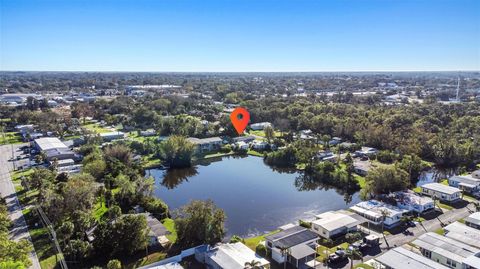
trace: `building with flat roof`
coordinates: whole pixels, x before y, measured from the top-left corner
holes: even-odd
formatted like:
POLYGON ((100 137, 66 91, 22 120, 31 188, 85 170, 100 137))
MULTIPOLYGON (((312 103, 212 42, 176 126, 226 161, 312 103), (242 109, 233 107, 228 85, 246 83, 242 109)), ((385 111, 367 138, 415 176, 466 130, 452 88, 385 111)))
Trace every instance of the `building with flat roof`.
POLYGON ((448 179, 448 182, 450 186, 459 188, 460 189, 467 192, 471 193, 475 192, 480 191, 480 178, 476 178, 471 175, 468 175, 464 176, 453 176, 448 179))
POLYGON ((449 268, 433 261, 423 256, 402 247, 398 247, 388 251, 374 260, 387 268, 404 269, 445 269, 449 268))
POLYGON ((480 262, 480 258, 475 255, 480 255, 480 249, 469 245, 451 238, 430 232, 420 236, 419 238, 413 241, 413 244, 419 247, 422 255, 436 262, 451 268, 463 269, 467 267, 463 263, 467 260, 468 263, 473 264, 480 262))
POLYGON ((480 230, 480 212, 475 212, 464 219, 466 225, 473 228, 480 230))
POLYGON ((115 131, 113 132, 100 133, 100 137, 104 140, 102 141, 106 141, 106 142, 118 139, 124 139, 126 134, 120 131, 115 131))
POLYGON ((223 143, 223 140, 219 137, 212 137, 200 139, 198 138, 191 137, 187 140, 196 145, 196 150, 198 153, 207 152, 220 149, 223 143))
POLYGON ((59 139, 55 137, 45 137, 43 138, 39 138, 34 140, 34 146, 40 151, 46 151, 52 149, 67 149, 68 147, 59 139))
POLYGON ((434 204, 433 199, 425 196, 421 196, 417 194, 412 191, 400 191, 402 192, 397 192, 393 194, 399 208, 418 213, 422 213, 426 211, 434 209, 434 204))
POLYGON ((329 211, 315 216, 317 219, 311 222, 311 229, 322 237, 325 238, 329 238, 345 234, 349 232, 353 232, 358 230, 357 226, 365 222, 366 220, 354 213, 342 210, 337 211, 329 211))
POLYGON ((421 186, 422 192, 422 194, 429 196, 434 197, 434 196, 443 201, 452 202, 459 200, 461 197, 461 190, 457 188, 449 186, 439 183, 428 183, 421 186))
POLYGON ((480 248, 480 230, 470 227, 462 223, 458 222, 454 222, 444 227, 445 232, 445 236, 467 244, 471 246, 478 247, 480 248))
POLYGON ((253 251, 242 243, 238 242, 236 243, 222 244, 208 251, 205 256, 205 262, 208 268, 215 269, 245 269, 245 263, 250 262, 254 260, 260 262, 257 268, 262 269, 266 269, 270 268, 270 263, 265 259, 260 256, 253 251))
POLYGON ((371 200, 367 201, 363 201, 349 208, 359 215, 365 218, 370 222, 376 225, 378 225, 383 222, 385 226, 390 227, 395 226, 401 222, 401 217, 409 211, 398 207, 394 206, 375 200, 371 200), (388 213, 384 220, 383 212, 388 213))
POLYGON ((258 123, 250 124, 250 128, 253 130, 263 130, 267 127, 269 126, 272 127, 273 125, 269 122, 262 122, 258 123))

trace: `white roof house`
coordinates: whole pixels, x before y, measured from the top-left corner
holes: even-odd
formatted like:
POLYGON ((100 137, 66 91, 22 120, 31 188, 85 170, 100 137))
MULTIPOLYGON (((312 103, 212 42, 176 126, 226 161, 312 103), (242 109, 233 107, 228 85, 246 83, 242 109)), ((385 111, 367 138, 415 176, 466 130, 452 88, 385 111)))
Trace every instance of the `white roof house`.
POLYGON ((441 200, 452 201, 454 201, 460 198, 461 194, 461 190, 457 188, 438 183, 428 183, 421 186, 422 190, 422 193, 429 196, 435 196, 441 200))
POLYGON ((430 232, 420 236, 420 237, 412 242, 419 247, 423 255, 437 261, 442 264, 453 267, 457 267, 456 264, 463 264, 468 257, 470 262, 480 261, 480 258, 476 257, 471 257, 480 254, 480 249, 466 244, 457 240, 434 233, 430 232))
POLYGON ((449 185, 455 187, 468 191, 475 191, 480 190, 480 178, 476 178, 471 175, 467 175, 465 176, 453 176, 448 179, 449 185))
POLYGON ((365 217, 369 221, 375 224, 381 224, 383 220, 383 216, 382 212, 386 212, 388 214, 385 218, 384 225, 389 226, 393 226, 397 224, 401 221, 401 217, 409 210, 402 209, 376 200, 370 200, 361 202, 349 208, 361 216, 365 217))
POLYGON ((397 205, 399 208, 420 213, 424 212, 431 209, 434 209, 434 204, 433 199, 425 196, 421 196, 411 191, 403 191, 394 193, 395 200, 397 201, 397 205))
POLYGON ((444 266, 414 252, 408 250, 402 247, 398 247, 388 251, 384 254, 374 259, 377 260, 376 261, 389 268, 402 269, 447 269, 448 267, 444 266))
POLYGON ((475 212, 464 219, 467 226, 475 228, 480 230, 480 212, 475 212))
POLYGON ((176 262, 171 262, 173 263, 169 263, 161 265, 150 267, 148 268, 153 269, 184 269, 184 267, 178 263, 176 262))
POLYGON ((250 128, 253 130, 263 130, 267 127, 270 126, 271 128, 272 124, 269 122, 261 122, 259 123, 255 123, 250 125, 250 128))
POLYGON ((260 262, 260 266, 268 266, 270 262, 258 255, 253 251, 242 243, 238 241, 237 243, 227 244, 223 244, 218 246, 207 252, 206 257, 206 263, 214 268, 235 269, 245 269, 245 263, 254 260, 260 262))
POLYGON ((357 230, 357 226, 365 221, 362 218, 354 213, 342 210, 338 211, 329 211, 315 216, 317 219, 311 222, 312 226, 312 230, 319 234, 321 237, 329 238, 335 235, 342 234, 355 230, 357 230), (357 215, 357 218, 353 217, 357 215))
POLYGON ((444 228, 445 232, 445 236, 475 247, 480 247, 480 230, 470 227, 462 223, 458 222, 455 222, 448 225, 444 228))
POLYGON ((53 149, 64 149, 69 148, 59 139, 55 137, 45 137, 43 138, 39 138, 34 140, 34 142, 37 148, 41 151, 45 151, 53 149))

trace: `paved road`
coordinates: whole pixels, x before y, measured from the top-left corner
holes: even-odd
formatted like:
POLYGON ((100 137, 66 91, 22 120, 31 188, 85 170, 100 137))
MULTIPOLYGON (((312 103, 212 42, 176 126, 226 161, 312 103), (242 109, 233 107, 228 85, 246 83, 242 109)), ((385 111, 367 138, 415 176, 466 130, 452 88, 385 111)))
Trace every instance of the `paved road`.
MULTIPOLYGON (((6 200, 10 218, 13 223, 13 227, 11 231, 11 236, 13 240, 17 241, 21 239, 28 239, 31 243, 31 238, 24 218, 22 212, 22 208, 17 198, 14 186, 11 180, 10 173, 13 169, 13 162, 9 160, 12 158, 12 145, 2 145, 0 148, 0 193, 6 200)), ((32 262, 32 266, 29 268, 40 269, 41 267, 34 249, 29 256, 32 262)), ((17 149, 24 145, 14 145, 13 150, 14 158, 15 158, 22 153, 17 149)), ((21 162, 26 162, 26 160, 22 160, 21 162)))

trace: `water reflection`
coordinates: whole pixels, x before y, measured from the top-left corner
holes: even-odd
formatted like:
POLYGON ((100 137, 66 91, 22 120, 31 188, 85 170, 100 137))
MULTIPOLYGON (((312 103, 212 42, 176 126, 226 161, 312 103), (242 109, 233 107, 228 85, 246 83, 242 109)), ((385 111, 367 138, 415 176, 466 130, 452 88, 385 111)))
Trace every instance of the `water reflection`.
POLYGON ((450 177, 455 175, 458 174, 458 168, 447 168, 433 167, 429 169, 424 171, 420 174, 419 179, 416 185, 421 186, 425 184, 435 182, 439 182, 450 177))
POLYGON ((358 194, 348 189, 340 189, 334 188, 296 170, 273 167, 265 165, 262 158, 250 156, 232 156, 200 162, 191 168, 164 170, 158 169, 148 169, 147 173, 156 179, 156 186, 155 194, 166 202, 172 210, 180 207, 195 199, 203 200, 212 199, 218 207, 226 211, 228 234, 249 235, 261 233, 275 229, 279 226, 288 223, 298 223, 298 219, 311 219, 314 215, 330 210, 335 210, 347 208, 360 200, 358 194))

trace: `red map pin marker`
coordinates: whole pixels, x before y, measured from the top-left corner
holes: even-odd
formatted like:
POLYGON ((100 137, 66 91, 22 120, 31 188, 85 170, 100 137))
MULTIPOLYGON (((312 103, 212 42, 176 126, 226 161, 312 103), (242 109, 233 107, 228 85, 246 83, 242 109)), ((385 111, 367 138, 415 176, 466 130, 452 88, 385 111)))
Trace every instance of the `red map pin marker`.
POLYGON ((248 124, 250 119, 250 115, 248 111, 244 108, 240 107, 238 107, 231 113, 230 117, 231 121, 237 132, 239 134, 243 133, 248 124))

